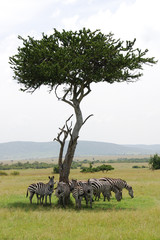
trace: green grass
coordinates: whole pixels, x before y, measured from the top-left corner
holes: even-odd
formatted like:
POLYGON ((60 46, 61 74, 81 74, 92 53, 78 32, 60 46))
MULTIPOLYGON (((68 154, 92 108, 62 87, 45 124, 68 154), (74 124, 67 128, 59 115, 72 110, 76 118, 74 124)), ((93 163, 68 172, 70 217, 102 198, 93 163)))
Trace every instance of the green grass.
MULTIPOLYGON (((36 197, 34 197, 32 206, 29 202, 29 198, 26 198, 26 191, 29 184, 35 182, 41 181, 48 182, 48 176, 52 174, 52 169, 36 170, 20 170, 20 175, 16 176, 10 175, 10 171, 5 171, 9 174, 6 176, 0 176, 0 239, 5 240, 52 240, 101 240, 101 239, 108 240, 156 240, 160 239, 160 179, 160 170, 152 171, 148 169, 132 169, 132 164, 112 164, 115 170, 107 173, 80 173, 79 169, 71 171, 71 178, 84 179, 107 176, 112 177, 119 177, 126 180, 133 188, 135 197, 132 200, 125 189, 123 192, 123 198, 121 202, 117 202, 113 194, 111 201, 104 202, 103 198, 93 203, 93 209, 87 208, 83 199, 81 210, 75 209, 75 204, 72 198, 72 204, 64 209, 58 206, 56 197, 52 196, 52 206, 42 206, 36 204, 36 197)), ((55 175, 56 180, 58 180, 58 175, 55 175)))

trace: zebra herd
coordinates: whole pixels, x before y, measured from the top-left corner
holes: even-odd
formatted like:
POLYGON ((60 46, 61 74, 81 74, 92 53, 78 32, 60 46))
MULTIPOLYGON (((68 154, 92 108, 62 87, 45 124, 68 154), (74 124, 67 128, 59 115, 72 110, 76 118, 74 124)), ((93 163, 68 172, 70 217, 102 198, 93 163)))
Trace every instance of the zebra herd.
POLYGON ((88 201, 90 204, 90 208, 92 208, 92 202, 96 200, 98 199, 99 200, 102 193, 105 202, 106 198, 109 202, 111 197, 111 192, 114 192, 117 201, 121 201, 122 197, 122 191, 125 187, 127 190, 132 199, 134 197, 132 188, 125 180, 119 179, 109 178, 105 177, 97 179, 96 178, 90 179, 86 181, 82 180, 77 180, 73 179, 67 183, 63 182, 59 182, 57 183, 57 187, 53 188, 56 183, 55 181, 54 183, 54 176, 50 177, 49 178, 49 182, 45 184, 41 182, 35 184, 35 183, 32 184, 28 187, 26 197, 28 197, 28 192, 30 192, 30 203, 32 203, 32 199, 35 193, 37 197, 37 205, 39 202, 39 200, 42 205, 45 197, 45 204, 47 204, 47 198, 49 195, 49 202, 51 206, 51 196, 55 189, 55 196, 59 199, 59 203, 63 205, 64 208, 68 203, 70 198, 70 194, 73 194, 72 195, 75 200, 76 207, 80 209, 81 207, 81 202, 83 198, 84 198, 86 202, 86 206, 88 206, 88 201), (93 199, 94 196, 94 200, 93 199))

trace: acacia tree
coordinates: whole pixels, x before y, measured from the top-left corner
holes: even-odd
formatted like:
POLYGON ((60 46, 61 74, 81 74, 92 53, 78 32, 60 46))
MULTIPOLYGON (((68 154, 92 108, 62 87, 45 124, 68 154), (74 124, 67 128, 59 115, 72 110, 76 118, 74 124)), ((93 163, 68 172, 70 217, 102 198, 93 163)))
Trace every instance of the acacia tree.
POLYGON ((10 58, 10 63, 14 73, 14 78, 22 86, 21 90, 32 93, 43 85, 47 85, 50 92, 54 90, 57 97, 59 99, 73 107, 76 118, 75 126, 68 126, 68 119, 58 135, 56 139, 61 145, 59 158, 60 176, 60 181, 68 182, 71 164, 74 156, 80 129, 90 116, 88 116, 84 121, 81 110, 80 104, 84 98, 91 92, 91 83, 107 82, 111 84, 115 82, 133 82, 139 79, 142 75, 143 65, 147 64, 151 65, 156 63, 153 57, 146 57, 148 50, 141 51, 143 50, 134 47, 136 40, 123 42, 119 39, 114 39, 114 35, 110 33, 106 35, 97 30, 92 32, 91 30, 83 28, 82 30, 76 31, 64 31, 60 32, 55 29, 50 36, 43 34, 41 39, 37 40, 30 36, 26 39, 20 36, 18 38, 23 42, 22 47, 18 47, 18 53, 10 58), (63 162, 62 159, 65 141, 68 136, 70 137, 67 150, 63 162), (60 97, 57 90, 59 86, 63 86, 63 95, 60 97))

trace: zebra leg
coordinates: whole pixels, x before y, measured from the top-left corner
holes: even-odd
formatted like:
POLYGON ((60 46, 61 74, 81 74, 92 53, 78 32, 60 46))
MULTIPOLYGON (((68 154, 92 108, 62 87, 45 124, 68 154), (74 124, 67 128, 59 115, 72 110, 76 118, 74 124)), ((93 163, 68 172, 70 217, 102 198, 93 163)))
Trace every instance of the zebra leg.
POLYGON ((63 198, 63 207, 65 208, 66 199, 64 195, 63 198))
POLYGON ((79 199, 76 199, 76 208, 80 207, 79 206, 79 199))
POLYGON ((106 199, 106 197, 104 193, 104 202, 106 199))
POLYGON ((49 195, 49 201, 51 206, 51 196, 52 194, 49 195))
POLYGON ((78 202, 78 207, 80 210, 81 206, 81 197, 79 197, 78 202))
POLYGON ((31 192, 30 193, 30 198, 29 196, 30 202, 32 205, 32 199, 35 193, 31 192))
POLYGON ((37 204, 39 204, 39 199, 41 202, 40 198, 41 200, 41 195, 39 198, 39 196, 36 192, 37 200, 37 204))
POLYGON ((89 197, 85 196, 86 205, 88 208, 88 198, 89 197))
POLYGON ((110 201, 110 194, 107 194, 107 200, 110 201))
POLYGON ((47 205, 47 193, 45 196, 45 205, 47 205))
POLYGON ((100 194, 102 193, 98 193, 98 202, 100 198, 100 194))
POLYGON ((90 208, 92 208, 92 197, 90 197, 90 208))
POLYGON ((44 195, 43 194, 40 198, 40 204, 43 204, 44 199, 44 195))

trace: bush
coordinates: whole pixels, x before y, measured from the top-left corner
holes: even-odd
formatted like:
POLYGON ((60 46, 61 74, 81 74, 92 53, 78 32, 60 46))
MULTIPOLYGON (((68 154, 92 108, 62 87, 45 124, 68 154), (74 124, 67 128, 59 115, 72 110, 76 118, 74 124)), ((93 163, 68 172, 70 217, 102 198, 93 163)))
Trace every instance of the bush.
POLYGON ((132 166, 132 168, 140 168, 140 166, 134 165, 136 166, 132 166))
POLYGON ((92 164, 90 164, 90 167, 82 167, 81 170, 82 168, 81 172, 95 172, 104 171, 102 172, 107 171, 114 170, 114 168, 110 165, 106 165, 104 164, 100 166, 94 168, 93 169, 92 164))
POLYGON ((160 169, 160 156, 157 155, 159 154, 155 154, 155 155, 150 157, 149 164, 150 168, 153 170, 155 170, 160 169))
POLYGON ((0 171, 0 176, 6 176, 9 175, 5 172, 4 171, 0 171))
POLYGON ((53 173, 58 174, 59 172, 59 166, 54 166, 53 171, 53 173))
POLYGON ((20 175, 20 173, 18 171, 15 171, 11 172, 11 175, 18 176, 16 175, 20 175))

